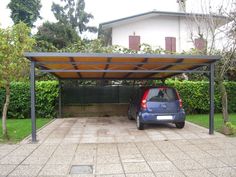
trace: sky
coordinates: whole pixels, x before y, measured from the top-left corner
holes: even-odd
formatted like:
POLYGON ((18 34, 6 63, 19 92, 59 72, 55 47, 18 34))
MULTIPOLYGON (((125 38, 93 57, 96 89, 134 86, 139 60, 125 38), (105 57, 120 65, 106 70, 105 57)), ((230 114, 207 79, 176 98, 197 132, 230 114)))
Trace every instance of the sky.
MULTIPOLYGON (((178 11, 178 7, 177 0, 85 0, 86 6, 86 12, 93 13, 94 19, 90 21, 89 25, 97 26, 101 23, 129 16, 146 12, 154 10, 165 11, 178 11)), ((186 8, 188 12, 196 12, 207 11, 201 8, 203 3, 207 7, 209 3, 212 6, 218 6, 223 3, 226 5, 228 1, 236 1, 236 0, 187 0, 186 8)), ((61 0, 41 0, 42 7, 40 13, 43 18, 35 23, 36 27, 41 25, 45 21, 49 21, 54 22, 56 21, 51 11, 52 2, 61 3, 61 0)), ((0 0, 0 21, 1 27, 5 28, 12 25, 13 23, 10 17, 10 10, 6 7, 10 0, 0 0)), ((37 28, 33 29, 33 33, 37 32, 37 28)), ((95 36, 90 35, 89 38, 94 38, 95 36)))

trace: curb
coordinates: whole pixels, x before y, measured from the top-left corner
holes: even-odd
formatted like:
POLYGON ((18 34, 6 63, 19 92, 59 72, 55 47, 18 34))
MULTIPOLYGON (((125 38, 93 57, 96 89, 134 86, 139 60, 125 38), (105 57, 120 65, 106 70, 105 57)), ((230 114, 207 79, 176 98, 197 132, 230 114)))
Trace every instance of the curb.
MULTIPOLYGON (((196 127, 205 131, 208 131, 208 128, 201 126, 191 122, 187 121, 186 122, 192 126, 196 127)), ((216 135, 221 135, 223 137, 227 137, 225 135, 214 130, 214 132, 213 136, 216 135)))
MULTIPOLYGON (((56 120, 56 118, 53 118, 53 119, 38 129, 36 130, 37 134, 39 132, 44 128, 56 120)), ((31 137, 31 134, 29 135, 19 142, 15 144, 20 144, 25 142, 29 143, 28 142, 27 140, 31 137)))

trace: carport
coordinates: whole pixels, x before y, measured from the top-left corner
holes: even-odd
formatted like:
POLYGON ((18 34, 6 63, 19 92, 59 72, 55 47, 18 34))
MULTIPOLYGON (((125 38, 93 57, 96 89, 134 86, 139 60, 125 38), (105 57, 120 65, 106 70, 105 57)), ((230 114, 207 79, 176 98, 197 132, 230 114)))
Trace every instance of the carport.
MULTIPOLYGON (((32 137, 32 142, 37 141, 36 137, 35 96, 35 67, 41 72, 50 73, 57 77, 59 81, 59 88, 61 83, 60 81, 68 79, 87 80, 164 80, 167 78, 183 73, 204 73, 208 74, 209 82, 210 112, 209 110, 209 134, 214 134, 214 63, 220 59, 220 56, 189 55, 155 54, 126 54, 82 53, 50 53, 25 53, 25 57, 29 59, 31 64, 30 67, 31 102, 32 137), (207 70, 202 69, 204 66, 208 68, 207 70)), ((59 117, 61 114, 61 92, 60 90, 59 99, 59 117)))

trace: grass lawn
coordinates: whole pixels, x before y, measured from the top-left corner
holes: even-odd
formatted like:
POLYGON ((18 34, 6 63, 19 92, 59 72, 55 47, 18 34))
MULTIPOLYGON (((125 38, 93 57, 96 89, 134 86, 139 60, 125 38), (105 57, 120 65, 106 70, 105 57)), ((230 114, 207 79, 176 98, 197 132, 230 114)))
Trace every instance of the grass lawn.
MULTIPOLYGON (((187 116, 186 120, 190 122, 194 123, 207 128, 209 127, 209 115, 207 114, 198 114, 194 115, 187 115, 187 116)), ((223 122, 222 115, 220 114, 215 114, 214 118, 214 122, 215 130, 219 132, 220 132, 223 122)), ((230 121, 235 125, 236 125, 236 114, 234 113, 235 114, 230 114, 229 117, 230 117, 230 121)))
MULTIPOLYGON (((20 141, 26 137, 31 134, 31 119, 8 119, 7 122, 7 126, 8 130, 9 140, 3 140, 2 133, 2 122, 0 122, 0 143, 15 143, 20 141)), ((36 121, 37 129, 38 129, 46 124, 53 119, 39 118, 37 118, 36 121)))

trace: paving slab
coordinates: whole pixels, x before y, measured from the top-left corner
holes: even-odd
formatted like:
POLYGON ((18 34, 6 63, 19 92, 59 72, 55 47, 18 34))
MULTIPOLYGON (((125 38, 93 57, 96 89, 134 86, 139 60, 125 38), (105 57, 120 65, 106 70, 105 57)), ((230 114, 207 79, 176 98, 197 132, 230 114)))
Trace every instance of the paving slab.
POLYGON ((107 164, 120 163, 120 157, 118 156, 102 155, 99 156, 98 154, 97 159, 97 164, 107 164))
POLYGON ((82 152, 80 156, 80 154, 76 154, 73 158, 71 163, 74 165, 78 164, 79 165, 87 165, 91 164, 92 165, 96 164, 96 155, 91 155, 93 154, 89 155, 86 154, 85 156, 82 152))
POLYGON ((175 165, 170 161, 166 160, 167 161, 159 161, 153 162, 149 162, 149 164, 152 170, 156 172, 165 172, 163 171, 170 172, 177 171, 177 169, 175 165))
POLYGON ((152 171, 148 164, 145 162, 134 162, 130 163, 123 163, 125 173, 141 173, 150 172, 152 171))
POLYGON ((135 122, 129 120, 125 117, 99 117, 87 118, 74 118, 56 119, 39 131, 37 135, 38 143, 31 143, 30 137, 15 145, 10 145, 0 144, 0 177, 14 177, 12 176, 22 177, 94 177, 178 177, 213 176, 236 177, 236 138, 230 138, 216 132, 214 135, 209 135, 207 129, 198 126, 187 122, 185 127, 181 130, 170 124, 145 126, 145 130, 141 131, 137 130, 135 122), (89 165, 93 167, 93 174, 70 174, 71 167, 75 165, 89 165))
POLYGON ((41 170, 39 174, 39 176, 53 176, 68 175, 69 173, 69 167, 71 166, 67 165, 58 165, 46 164, 41 170))
MULTIPOLYGON (((96 175, 96 177, 125 177, 125 175, 123 174, 114 174, 110 175, 96 175)), ((126 177, 127 177, 127 176, 126 175, 126 177)))
POLYGON ((1 174, 0 172, 0 177, 6 176, 11 172, 18 166, 16 165, 0 165, 0 170, 1 174))
MULTIPOLYGON (((217 168, 226 167, 227 165, 218 159, 216 158, 205 158, 203 159, 197 159, 195 160, 203 166, 203 167, 208 168, 217 168)), ((235 163, 230 163, 233 164, 235 163)))
POLYGON ((16 164, 16 165, 21 163, 26 157, 27 156, 9 156, 11 155, 7 156, 3 158, 0 160, 0 164, 6 164, 11 165, 12 164, 16 164))
POLYGON ((166 155, 162 153, 154 153, 150 152, 145 154, 144 153, 144 157, 147 162, 153 162, 160 161, 164 161, 168 160, 166 155))
POLYGON ((125 155, 120 156, 122 163, 126 163, 137 162, 145 162, 145 160, 143 156, 141 155, 143 154, 138 153, 137 154, 133 154, 125 155))
POLYGON ((167 172, 155 172, 156 177, 186 177, 182 172, 178 171, 171 171, 167 172))
POLYGON ((183 171, 186 176, 189 177, 200 177, 198 176, 207 177, 215 177, 215 175, 209 171, 205 169, 200 169, 202 170, 187 170, 183 171))
POLYGON ((43 166, 41 165, 33 165, 29 164, 31 165, 21 165, 17 166, 17 167, 13 172, 8 175, 10 177, 26 176, 36 177, 38 174, 40 170, 43 166))
POLYGON ((106 174, 108 175, 113 174, 111 175, 116 174, 120 174, 124 173, 122 166, 120 163, 116 163, 118 164, 97 164, 95 173, 98 174, 106 174))
POLYGON ((136 173, 130 174, 126 174, 126 177, 155 177, 154 173, 149 172, 147 173, 136 173))
POLYGON ((28 157, 21 163, 23 164, 27 164, 31 165, 29 164, 35 165, 46 164, 46 163, 50 157, 51 156, 45 157, 47 156, 40 156, 32 155, 28 157))
POLYGON ((172 162, 177 166, 178 169, 183 170, 190 170, 199 169, 203 169, 204 167, 199 164, 201 163, 199 163, 194 160, 190 159, 185 159, 187 160, 177 160, 172 162))
POLYGON ((211 172, 216 176, 225 177, 225 176, 229 177, 233 177, 236 176, 236 169, 235 169, 231 167, 225 167, 221 168, 213 168, 208 170, 211 172))

